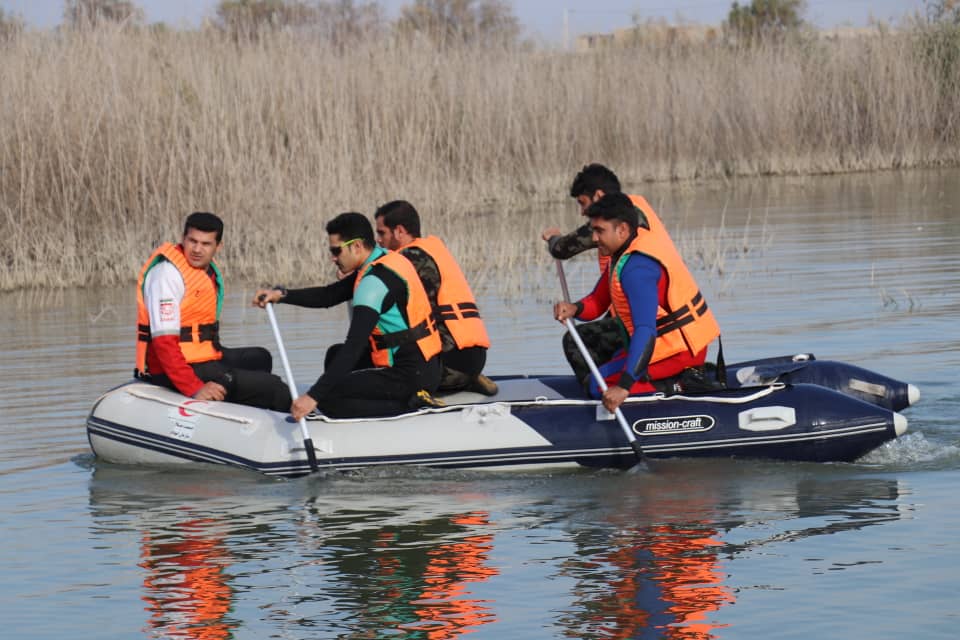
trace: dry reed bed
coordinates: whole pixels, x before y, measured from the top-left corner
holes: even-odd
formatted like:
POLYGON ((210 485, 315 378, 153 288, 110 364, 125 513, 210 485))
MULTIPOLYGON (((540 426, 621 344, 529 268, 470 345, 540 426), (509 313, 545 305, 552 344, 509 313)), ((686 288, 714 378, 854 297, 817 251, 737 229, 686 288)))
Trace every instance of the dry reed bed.
MULTIPOLYGON (((909 38, 888 36, 840 43, 733 51, 724 48, 611 51, 585 55, 497 50, 452 50, 439 53, 425 46, 377 42, 340 52, 295 36, 276 34, 243 47, 212 33, 135 33, 105 29, 90 32, 30 33, 0 48, 0 288, 129 283, 149 250, 159 241, 176 238, 185 213, 213 209, 228 220, 226 262, 231 279, 316 282, 326 256, 323 223, 340 210, 370 211, 387 199, 407 198, 419 206, 430 231, 444 234, 474 275, 491 263, 519 275, 538 245, 539 221, 522 211, 536 201, 563 201, 571 175, 586 161, 607 162, 628 182, 721 178, 761 174, 797 174, 954 164, 960 161, 960 126, 948 105, 960 104, 960 95, 949 95, 916 57, 909 38)), ((572 213, 556 222, 576 222, 572 213)))

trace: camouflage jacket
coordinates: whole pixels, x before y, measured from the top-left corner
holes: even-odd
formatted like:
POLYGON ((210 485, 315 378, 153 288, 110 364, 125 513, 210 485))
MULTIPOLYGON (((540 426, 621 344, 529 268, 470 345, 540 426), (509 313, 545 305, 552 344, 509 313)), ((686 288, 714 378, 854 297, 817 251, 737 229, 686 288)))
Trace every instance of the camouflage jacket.
POLYGON ((548 249, 552 257, 563 260, 571 258, 585 251, 596 248, 596 244, 593 240, 593 233, 588 221, 572 232, 562 235, 553 236, 548 241, 548 249))
MULTIPOLYGON (((407 246, 401 249, 400 253, 413 264, 419 276, 427 295, 436 318, 436 311, 438 304, 438 294, 441 280, 438 266, 431 256, 420 248, 407 246)), ((438 329, 441 339, 443 352, 447 352, 456 348, 456 344, 449 331, 443 323, 438 323, 438 329)))
MULTIPOLYGON (((552 257, 562 260, 568 259, 588 250, 594 249, 598 246, 593 240, 593 233, 589 221, 588 221, 573 231, 564 235, 553 236, 548 241, 548 250, 552 257)), ((642 211, 638 210, 640 227, 649 228, 649 224, 646 217, 642 211)))

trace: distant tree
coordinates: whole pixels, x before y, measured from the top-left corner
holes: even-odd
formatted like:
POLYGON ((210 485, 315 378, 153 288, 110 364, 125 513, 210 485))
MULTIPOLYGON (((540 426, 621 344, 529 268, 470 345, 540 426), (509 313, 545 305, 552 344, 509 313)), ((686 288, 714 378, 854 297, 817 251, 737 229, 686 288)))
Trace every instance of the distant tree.
POLYGON ((464 43, 512 44, 517 42, 521 29, 511 5, 501 0, 414 0, 413 4, 403 6, 396 25, 398 32, 404 35, 421 34, 442 45, 464 43))
POLYGON ((0 8, 0 44, 14 40, 24 31, 24 21, 17 15, 8 13, 2 8, 0 8))
POLYGON ((142 25, 144 18, 143 10, 130 0, 64 0, 64 19, 65 25, 71 28, 93 28, 103 24, 111 23, 132 26, 142 25))
POLYGON ((354 0, 316 0, 309 2, 305 0, 222 0, 216 7, 217 23, 219 27, 236 38, 247 39, 256 38, 262 30, 294 29, 326 39, 341 46, 347 42, 373 35, 384 29, 386 22, 382 9, 377 2, 358 2, 354 0))
MULTIPOLYGON (((925 15, 917 19, 915 32, 921 57, 938 78, 942 92, 947 100, 952 100, 960 89, 960 0, 927 0, 925 4, 925 15)), ((955 113, 956 105, 950 105, 945 108, 955 113)))
POLYGON ((787 33, 798 31, 805 23, 800 14, 805 10, 805 0, 751 0, 749 5, 741 5, 735 0, 724 24, 724 29, 728 36, 737 41, 748 44, 762 40, 782 38, 787 33))
POLYGON ((317 24, 323 36, 335 45, 340 46, 370 37, 376 37, 385 29, 386 21, 382 8, 377 2, 363 2, 359 3, 352 0, 330 0, 318 2, 317 7, 317 24))
POLYGON ((960 0, 926 0, 925 5, 926 17, 929 22, 935 24, 960 26, 960 0))
POLYGON ((236 38, 247 39, 256 38, 262 30, 290 28, 301 28, 316 23, 318 13, 316 8, 302 0, 220 0, 215 9, 218 26, 236 38))

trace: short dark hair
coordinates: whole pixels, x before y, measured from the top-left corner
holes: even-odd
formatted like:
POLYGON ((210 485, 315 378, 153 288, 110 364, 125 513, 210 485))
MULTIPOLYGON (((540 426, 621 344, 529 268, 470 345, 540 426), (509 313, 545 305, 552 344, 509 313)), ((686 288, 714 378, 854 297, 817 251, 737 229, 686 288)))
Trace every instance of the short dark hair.
POLYGON ((374 234, 372 226, 370 222, 365 215, 355 212, 345 212, 339 214, 325 225, 327 234, 337 234, 344 241, 361 238, 364 245, 368 248, 373 248, 374 244, 374 234))
POLYGON ((605 193, 614 193, 622 191, 620 181, 613 171, 601 164, 593 163, 584 166, 574 179, 570 189, 570 196, 574 198, 583 195, 592 196, 596 191, 601 190, 605 193))
POLYGON ((420 237, 421 233, 420 217, 417 211, 412 204, 404 200, 394 200, 379 207, 374 214, 374 219, 383 217, 383 224, 393 231, 397 226, 402 225, 412 236, 416 238, 420 237))
POLYGON ((606 220, 615 220, 626 222, 633 230, 639 225, 639 211, 627 195, 620 192, 606 193, 606 194, 587 208, 584 213, 591 219, 598 218, 606 220))
POLYGON ((216 232, 216 239, 218 243, 222 241, 224 224, 222 220, 215 214, 208 212, 192 212, 186 219, 184 225, 183 234, 185 237, 191 228, 204 232, 216 232))

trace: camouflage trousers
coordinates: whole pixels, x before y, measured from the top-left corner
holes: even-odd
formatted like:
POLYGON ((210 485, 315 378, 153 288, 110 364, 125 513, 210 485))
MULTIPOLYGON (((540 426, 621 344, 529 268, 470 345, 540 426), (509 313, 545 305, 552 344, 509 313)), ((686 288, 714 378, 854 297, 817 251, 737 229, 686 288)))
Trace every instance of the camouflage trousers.
MULTIPOLYGON (((626 348, 628 344, 626 332, 622 324, 617 318, 607 315, 597 320, 577 325, 577 330, 595 364, 600 365, 611 360, 618 350, 626 348)), ((584 359, 572 337, 568 333, 563 335, 563 347, 564 353, 578 381, 586 389, 590 383, 591 375, 589 366, 584 359)))

